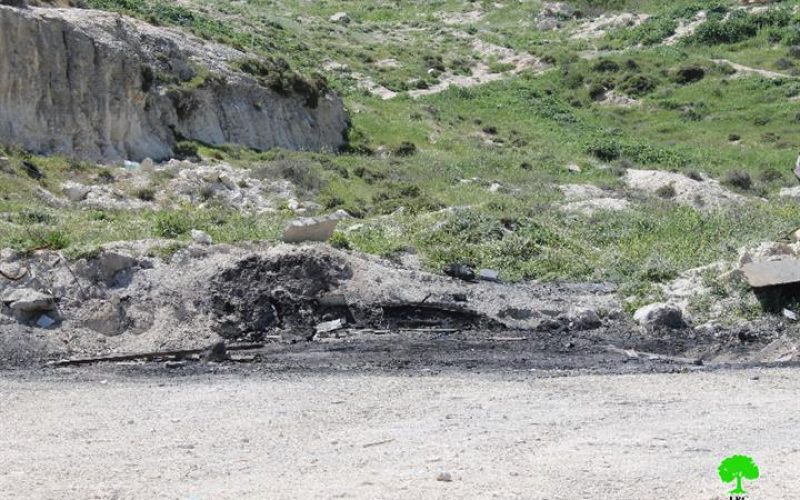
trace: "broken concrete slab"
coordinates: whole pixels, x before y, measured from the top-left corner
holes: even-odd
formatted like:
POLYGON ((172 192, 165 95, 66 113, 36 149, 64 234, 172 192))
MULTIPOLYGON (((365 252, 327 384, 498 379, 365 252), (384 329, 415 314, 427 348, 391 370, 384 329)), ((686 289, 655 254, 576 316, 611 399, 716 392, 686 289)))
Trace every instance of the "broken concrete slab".
POLYGON ((741 270, 751 287, 756 288, 762 288, 791 285, 800 283, 800 260, 794 259, 779 260, 763 262, 752 262, 744 265, 741 270))
POLYGON ((497 271, 490 269, 480 269, 477 276, 479 280, 493 282, 500 282, 499 274, 497 271))
POLYGON ((324 336, 332 332, 343 329, 347 323, 346 319, 340 318, 338 319, 321 323, 318 324, 315 329, 318 336, 324 336))
POLYGON ((2 302, 8 305, 15 312, 30 314, 40 312, 47 312, 53 310, 56 300, 53 296, 39 291, 27 288, 16 289, 6 293, 2 296, 2 302))
POLYGON ((340 218, 336 213, 325 217, 312 217, 296 219, 290 222, 284 229, 282 237, 282 241, 288 243, 313 242, 322 242, 327 241, 331 237, 337 226, 340 218))

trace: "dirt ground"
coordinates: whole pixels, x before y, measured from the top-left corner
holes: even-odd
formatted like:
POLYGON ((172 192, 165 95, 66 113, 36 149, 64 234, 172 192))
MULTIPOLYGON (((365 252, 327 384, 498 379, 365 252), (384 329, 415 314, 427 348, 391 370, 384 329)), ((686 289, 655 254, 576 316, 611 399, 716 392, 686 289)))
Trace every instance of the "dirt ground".
POLYGON ((715 470, 722 459, 737 452, 752 456, 761 469, 761 479, 745 483, 753 498, 788 498, 795 489, 800 456, 796 433, 800 418, 796 412, 800 378, 795 369, 725 370, 701 373, 553 376, 561 372, 515 371, 474 373, 410 371, 387 374, 364 372, 259 373, 221 364, 185 375, 178 371, 166 377, 161 369, 127 371, 109 367, 75 370, 6 373, 0 380, 0 491, 9 499, 252 499, 349 498, 380 499, 490 498, 519 499, 633 498, 723 499, 730 487, 720 481, 715 470), (443 472, 451 476, 452 482, 436 480, 443 472))

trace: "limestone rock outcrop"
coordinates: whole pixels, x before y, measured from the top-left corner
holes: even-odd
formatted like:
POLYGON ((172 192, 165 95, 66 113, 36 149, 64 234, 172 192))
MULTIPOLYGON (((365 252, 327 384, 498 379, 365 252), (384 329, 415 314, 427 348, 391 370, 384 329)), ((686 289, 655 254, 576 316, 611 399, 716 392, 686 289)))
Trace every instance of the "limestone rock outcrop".
POLYGON ((0 5, 0 144, 18 146, 39 154, 64 154, 98 161, 163 159, 174 156, 175 143, 185 139, 216 145, 237 144, 262 150, 278 147, 296 150, 335 150, 343 144, 348 118, 340 98, 321 82, 300 78, 281 64, 259 62, 240 51, 220 44, 208 42, 182 32, 148 24, 111 13, 83 9, 21 8, 0 5))

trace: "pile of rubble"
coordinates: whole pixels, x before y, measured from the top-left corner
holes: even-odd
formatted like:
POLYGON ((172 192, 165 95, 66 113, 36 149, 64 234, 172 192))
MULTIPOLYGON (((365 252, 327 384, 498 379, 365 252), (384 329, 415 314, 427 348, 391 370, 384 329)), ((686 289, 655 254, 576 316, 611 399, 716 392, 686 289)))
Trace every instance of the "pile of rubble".
POLYGON ((272 336, 306 340, 344 328, 391 330, 427 328, 452 329, 592 329, 622 317, 613 287, 603 285, 503 284, 497 279, 470 282, 408 269, 375 257, 338 251, 326 245, 259 245, 245 248, 194 243, 165 259, 163 249, 168 247, 168 241, 149 240, 105 245, 97 255, 70 262, 57 252, 39 251, 28 257, 5 249, 0 260, 0 357, 10 358, 8 352, 21 339, 42 357, 204 347, 220 339, 257 341, 272 336))
POLYGON ((236 168, 226 163, 196 164, 186 161, 172 160, 163 164, 154 164, 150 159, 140 164, 129 162, 126 168, 118 169, 96 184, 84 184, 69 180, 60 186, 62 198, 50 196, 50 205, 64 206, 71 204, 105 210, 171 209, 188 205, 200 208, 213 205, 250 213, 272 212, 284 205, 299 214, 314 213, 321 208, 317 203, 298 201, 295 187, 290 181, 283 179, 263 179, 255 176, 251 170, 236 168))

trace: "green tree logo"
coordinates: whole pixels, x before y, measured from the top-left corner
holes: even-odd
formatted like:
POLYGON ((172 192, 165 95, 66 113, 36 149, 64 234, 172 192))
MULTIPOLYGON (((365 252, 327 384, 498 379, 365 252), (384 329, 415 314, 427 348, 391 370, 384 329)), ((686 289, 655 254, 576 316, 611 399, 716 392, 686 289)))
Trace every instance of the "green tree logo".
POLYGON ((736 488, 729 492, 733 495, 744 495, 748 493, 742 487, 742 479, 754 480, 759 478, 759 469, 751 457, 740 455, 733 455, 723 460, 719 466, 718 471, 720 477, 723 482, 728 483, 736 480, 736 488))

